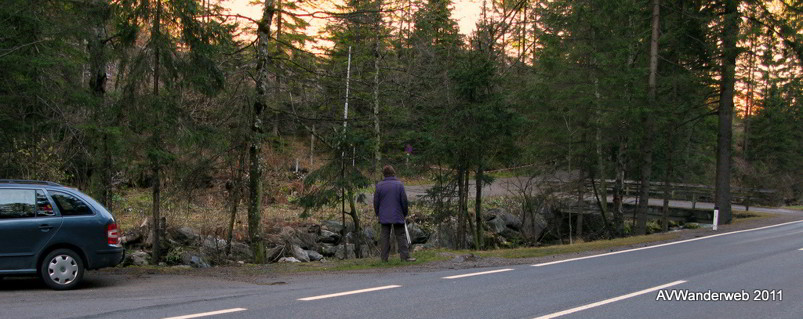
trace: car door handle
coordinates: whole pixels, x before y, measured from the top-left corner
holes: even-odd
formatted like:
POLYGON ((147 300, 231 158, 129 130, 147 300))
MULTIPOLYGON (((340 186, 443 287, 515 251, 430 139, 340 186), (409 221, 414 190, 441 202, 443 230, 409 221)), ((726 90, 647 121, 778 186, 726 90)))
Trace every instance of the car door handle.
POLYGON ((39 229, 43 232, 47 232, 54 228, 54 227, 48 224, 41 224, 39 227, 39 229))

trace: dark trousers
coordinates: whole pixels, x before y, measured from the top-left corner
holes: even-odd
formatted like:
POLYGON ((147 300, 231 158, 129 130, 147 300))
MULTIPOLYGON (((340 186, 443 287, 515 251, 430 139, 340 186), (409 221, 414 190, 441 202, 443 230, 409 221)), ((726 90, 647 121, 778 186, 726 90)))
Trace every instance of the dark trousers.
POLYGON ((381 248, 381 261, 388 261, 390 246, 390 237, 391 227, 393 228, 393 232, 396 238, 399 252, 401 260, 405 260, 409 258, 409 251, 404 228, 404 224, 381 224, 380 244, 381 248))

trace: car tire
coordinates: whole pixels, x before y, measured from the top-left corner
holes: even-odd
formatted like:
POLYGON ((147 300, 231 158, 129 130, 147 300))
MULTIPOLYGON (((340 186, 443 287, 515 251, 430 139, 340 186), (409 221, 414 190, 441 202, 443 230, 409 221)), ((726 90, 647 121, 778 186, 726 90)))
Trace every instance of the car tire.
POLYGON ((82 280, 85 271, 83 259, 71 249, 58 249, 51 252, 44 258, 39 271, 41 278, 48 287, 55 290, 66 290, 71 289, 78 285, 82 280))

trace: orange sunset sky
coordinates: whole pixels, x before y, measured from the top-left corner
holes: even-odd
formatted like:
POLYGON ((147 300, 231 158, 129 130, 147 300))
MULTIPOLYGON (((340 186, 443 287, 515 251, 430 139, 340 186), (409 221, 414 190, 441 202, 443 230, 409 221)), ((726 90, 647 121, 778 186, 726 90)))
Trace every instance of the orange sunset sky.
MULTIPOLYGON (((454 3, 454 9, 452 13, 452 18, 458 21, 461 33, 468 35, 473 31, 476 21, 480 15, 483 0, 456 0, 454 3)), ((255 0, 222 0, 221 5, 230 9, 233 13, 242 15, 254 19, 261 19, 262 1, 255 5, 249 4, 255 0)), ((322 27, 327 22, 321 19, 308 20, 314 29, 322 27)), ((329 1, 333 4, 336 3, 342 3, 344 0, 329 1)), ((310 34, 316 34, 318 30, 311 30, 310 34)))

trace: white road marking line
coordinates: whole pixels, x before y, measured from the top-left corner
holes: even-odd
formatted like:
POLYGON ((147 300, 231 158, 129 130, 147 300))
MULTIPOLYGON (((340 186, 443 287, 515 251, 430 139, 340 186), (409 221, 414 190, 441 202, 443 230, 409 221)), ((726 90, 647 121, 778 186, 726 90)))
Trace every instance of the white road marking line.
POLYGON ((497 270, 496 270, 480 272, 465 274, 452 276, 442 277, 442 279, 454 279, 468 277, 481 275, 497 273, 502 272, 511 271, 515 269, 499 269, 497 270))
POLYGON ((362 293, 375 291, 389 289, 403 287, 399 285, 390 285, 386 286, 365 289, 350 291, 338 293, 323 295, 311 297, 301 298, 297 300, 304 301, 309 301, 328 298, 343 296, 362 293))
POLYGON ((241 311, 245 311, 248 309, 242 308, 231 308, 233 309, 228 309, 210 312, 194 314, 181 316, 172 317, 164 318, 162 319, 187 319, 211 316, 229 313, 237 312, 241 311))
POLYGON ((535 318, 536 319, 549 319, 558 317, 589 309, 611 303, 634 297, 645 294, 677 285, 688 282, 684 280, 682 280, 650 288, 632 293, 609 299, 593 303, 578 307, 555 313, 535 318))
POLYGON ((779 224, 750 229, 718 234, 690 239, 649 246, 613 252, 595 255, 568 259, 531 265, 534 267, 539 267, 563 263, 594 258, 607 256, 631 252, 656 248, 673 245, 690 242, 707 239, 728 235, 759 230, 803 222, 803 221, 793 221, 795 222, 790 222, 779 224))
POLYGON ((798 249, 801 251, 803 251, 803 248, 800 248, 802 249, 798 249))

